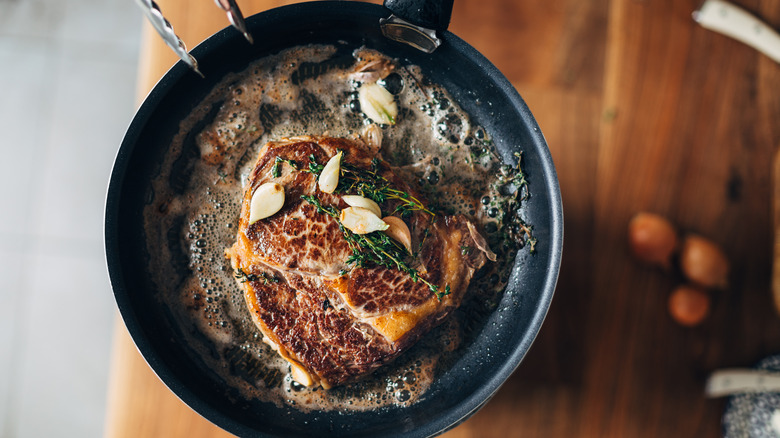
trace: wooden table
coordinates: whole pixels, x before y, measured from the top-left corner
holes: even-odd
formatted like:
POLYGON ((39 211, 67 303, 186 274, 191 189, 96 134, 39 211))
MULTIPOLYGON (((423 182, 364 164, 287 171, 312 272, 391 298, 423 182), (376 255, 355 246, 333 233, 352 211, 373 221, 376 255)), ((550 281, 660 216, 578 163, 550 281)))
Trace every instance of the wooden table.
MULTIPOLYGON (((697 0, 456 0, 451 30, 483 52, 515 85, 530 106, 548 140, 556 164, 563 196, 566 235, 562 270, 554 302, 539 337, 523 364, 485 408, 445 437, 718 437, 724 401, 705 399, 702 392, 706 374, 722 366, 750 366, 763 357, 780 352, 780 321, 773 307, 770 288, 773 255, 772 160, 780 145, 780 66, 746 46, 697 26, 691 19, 697 0), (666 215, 684 232, 700 232, 726 248, 732 265, 731 286, 714 295, 711 316, 697 328, 681 328, 670 319, 666 309, 669 293, 682 279, 636 263, 627 255, 626 224, 633 214, 644 209, 666 215)), ((117 325, 105 435, 111 437, 221 437, 226 435, 178 401, 147 368, 119 321, 117 325)), ((160 6, 190 48, 227 23, 211 1, 159 0, 160 6)), ((139 96, 144 94, 176 59, 148 28, 144 32, 139 73, 139 96)), ((780 1, 736 0, 776 28, 780 28, 780 1)), ((239 1, 246 15, 289 2, 268 0, 239 1)))

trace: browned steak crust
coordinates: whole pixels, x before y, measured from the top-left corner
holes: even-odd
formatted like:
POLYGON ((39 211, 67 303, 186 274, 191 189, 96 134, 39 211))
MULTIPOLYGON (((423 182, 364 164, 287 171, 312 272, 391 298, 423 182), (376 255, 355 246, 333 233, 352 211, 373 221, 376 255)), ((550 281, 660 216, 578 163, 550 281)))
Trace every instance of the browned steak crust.
MULTIPOLYGON (((461 216, 435 217, 417 210, 404 219, 410 229, 416 257, 408 259, 421 277, 449 294, 439 298, 430 287, 399 270, 380 266, 357 267, 347 261, 353 253, 337 220, 321 212, 301 195, 313 196, 323 205, 342 209, 348 207, 339 194, 327 194, 318 190, 316 176, 306 170, 312 157, 316 163, 323 164, 339 150, 345 151, 343 162, 366 169, 372 165, 372 158, 362 143, 346 139, 302 137, 268 144, 262 148, 256 166, 250 175, 244 196, 236 243, 227 252, 234 268, 240 274, 249 310, 267 342, 301 374, 310 376, 312 382, 328 387, 359 379, 400 354, 459 305, 474 271, 483 265, 486 257, 474 246, 466 218, 461 216), (249 205, 255 189, 266 182, 276 182, 283 186, 286 194, 284 206, 275 215, 249 225, 249 205), (285 161, 279 164, 277 157, 297 162, 298 170, 285 161)), ((397 188, 419 198, 417 194, 394 174, 386 163, 379 161, 380 173, 397 188)), ((379 204, 387 216, 395 210, 396 200, 379 204)))

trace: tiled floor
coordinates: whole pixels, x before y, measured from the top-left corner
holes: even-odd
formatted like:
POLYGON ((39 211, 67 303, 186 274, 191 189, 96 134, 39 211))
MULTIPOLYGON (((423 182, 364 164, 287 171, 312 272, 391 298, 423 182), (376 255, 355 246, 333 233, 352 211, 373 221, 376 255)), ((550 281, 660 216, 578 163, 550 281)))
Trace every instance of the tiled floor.
POLYGON ((134 111, 134 92, 142 14, 133 0, 0 0, 0 365, 0 437, 89 437, 102 436, 114 305, 105 267, 102 243, 102 221, 104 197, 114 155, 134 111))

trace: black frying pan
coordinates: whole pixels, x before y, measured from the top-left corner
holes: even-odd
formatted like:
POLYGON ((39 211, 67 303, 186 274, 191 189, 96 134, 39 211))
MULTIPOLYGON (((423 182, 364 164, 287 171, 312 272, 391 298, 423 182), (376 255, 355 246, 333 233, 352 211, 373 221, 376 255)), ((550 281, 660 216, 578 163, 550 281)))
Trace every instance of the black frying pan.
POLYGON ((562 246, 562 208, 558 182, 545 139, 525 103, 501 73, 476 50, 446 30, 453 1, 424 1, 424 7, 411 0, 388 0, 385 5, 411 22, 438 29, 443 44, 431 54, 392 40, 380 33, 379 21, 392 13, 385 7, 364 3, 342 2, 314 2, 279 8, 247 18, 247 25, 256 42, 250 46, 236 30, 226 28, 192 50, 206 78, 202 80, 180 61, 163 77, 139 109, 126 134, 116 159, 108 191, 105 221, 105 241, 109 272, 119 310, 140 352, 164 383, 191 408, 221 427, 240 436, 433 436, 460 423, 483 405, 518 366, 538 332, 551 302, 558 273, 562 246), (443 371, 419 402, 407 408, 393 407, 371 412, 321 412, 314 414, 246 399, 223 385, 215 374, 194 363, 168 313, 158 305, 155 296, 161 293, 149 279, 142 212, 153 196, 150 185, 181 121, 226 73, 240 71, 253 60, 293 46, 311 43, 341 44, 356 48, 365 44, 403 62, 420 66, 425 76, 444 87, 476 123, 489 131, 502 158, 509 163, 515 163, 513 153, 522 151, 531 196, 523 212, 538 241, 536 254, 520 251, 500 306, 509 310, 491 314, 478 335, 451 368, 443 371))

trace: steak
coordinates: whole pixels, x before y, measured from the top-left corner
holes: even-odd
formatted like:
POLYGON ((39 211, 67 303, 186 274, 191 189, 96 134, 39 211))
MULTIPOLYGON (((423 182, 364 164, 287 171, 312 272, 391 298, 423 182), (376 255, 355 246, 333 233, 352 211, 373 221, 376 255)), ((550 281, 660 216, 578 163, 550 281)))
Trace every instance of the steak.
MULTIPOLYGON (((331 195, 318 189, 316 171, 339 151, 343 152, 342 166, 350 166, 372 172, 394 189, 418 200, 423 199, 395 173, 386 162, 372 155, 367 146, 359 140, 321 137, 297 137, 267 144, 261 150, 255 166, 248 179, 243 199, 236 241, 226 252, 235 271, 254 322, 264 336, 264 341, 290 363, 293 379, 304 385, 320 385, 327 388, 357 380, 397 357, 459 306, 474 272, 485 263, 484 240, 465 216, 444 216, 421 210, 406 211, 403 218, 411 233, 412 252, 406 252, 404 269, 394 265, 359 258, 364 249, 349 239, 350 234, 329 211, 339 211, 349 207, 340 196, 353 193, 341 186, 331 195), (251 198, 258 187, 271 181, 284 187, 285 200, 281 210, 269 217, 249 224, 251 198)), ((404 200, 379 198, 382 212, 390 216, 404 200)))

